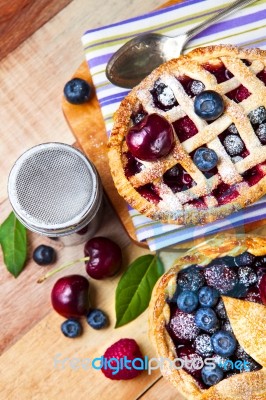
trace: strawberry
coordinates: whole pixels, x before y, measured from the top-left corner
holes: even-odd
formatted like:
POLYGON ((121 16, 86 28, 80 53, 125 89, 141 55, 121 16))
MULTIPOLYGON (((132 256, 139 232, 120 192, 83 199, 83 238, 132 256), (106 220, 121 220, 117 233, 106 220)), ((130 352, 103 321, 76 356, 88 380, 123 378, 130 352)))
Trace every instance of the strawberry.
POLYGON ((134 339, 123 338, 116 342, 107 349, 104 354, 103 359, 103 365, 101 369, 104 375, 108 378, 112 380, 127 380, 132 379, 139 375, 144 367, 144 363, 140 360, 136 360, 132 366, 133 359, 143 359, 141 352, 138 345, 134 339), (108 362, 111 358, 115 359, 109 362, 108 362), (139 369, 135 369, 134 366, 138 368, 139 369))

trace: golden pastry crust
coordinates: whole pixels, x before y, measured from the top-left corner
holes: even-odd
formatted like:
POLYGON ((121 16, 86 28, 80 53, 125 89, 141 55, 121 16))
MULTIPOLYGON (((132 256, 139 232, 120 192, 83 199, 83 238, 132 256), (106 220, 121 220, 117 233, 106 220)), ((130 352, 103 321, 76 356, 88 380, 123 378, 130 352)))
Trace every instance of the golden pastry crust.
MULTIPOLYGON (((227 313, 234 333, 238 341, 248 354, 264 368, 258 371, 242 373, 223 380, 206 390, 200 388, 192 376, 182 369, 172 371, 169 367, 169 363, 165 362, 162 374, 167 379, 189 400, 266 400, 266 337, 265 333, 266 319, 266 306, 260 304, 228 297, 222 296, 227 313)), ((186 253, 182 258, 178 259, 173 267, 160 278, 153 290, 151 301, 149 307, 149 335, 159 357, 164 357, 173 360, 177 357, 174 345, 165 327, 170 318, 170 309, 165 299, 172 296, 175 290, 177 273, 182 269, 192 264, 199 264, 205 267, 214 258, 226 255, 235 256, 246 251, 258 256, 266 254, 266 238, 250 236, 228 236, 224 235, 210 240, 195 247, 186 253)))
POLYGON ((188 54, 169 61, 156 69, 126 96, 114 116, 114 126, 109 141, 109 162, 112 176, 116 187, 119 193, 130 205, 141 213, 153 219, 163 222, 181 224, 202 224, 211 222, 230 214, 254 202, 266 193, 266 175, 250 188, 240 175, 257 164, 265 163, 260 168, 266 173, 266 154, 265 149, 254 132, 247 115, 251 111, 260 106, 266 107, 266 86, 255 76, 266 67, 266 52, 258 49, 250 49, 246 50, 231 46, 220 45, 196 49, 188 54), (145 168, 141 171, 128 179, 124 171, 126 160, 124 153, 128 150, 124 139, 132 123, 131 118, 132 112, 136 112, 141 105, 149 114, 155 112, 163 116, 171 123, 186 115, 193 120, 198 129, 198 133, 181 144, 178 139, 172 152, 164 158, 154 162, 145 162, 145 168), (209 125, 195 114, 193 110, 193 100, 187 96, 175 76, 187 75, 193 79, 202 81, 207 89, 214 90, 222 95, 225 105, 225 111, 223 115, 209 125), (234 165, 217 136, 225 130, 231 123, 235 123, 241 137, 250 154, 234 165), (219 154, 218 173, 208 180, 196 166, 188 153, 206 144, 219 154), (193 187, 175 194, 162 182, 162 175, 179 162, 197 184, 193 187), (171 87, 179 104, 168 111, 159 110, 154 105, 150 91, 158 79, 171 87), (234 186, 239 193, 237 197, 226 204, 219 205, 215 198, 211 193, 221 182, 234 186), (218 84, 215 77, 201 66, 205 63, 221 63, 234 74, 233 78, 218 84), (158 204, 151 203, 138 193, 137 188, 148 183, 154 183, 162 199, 158 204), (224 95, 239 86, 240 82, 253 94, 238 104, 224 95), (207 209, 200 209, 191 204, 191 200, 204 196, 207 209), (248 68, 241 60, 249 60, 252 64, 248 68))

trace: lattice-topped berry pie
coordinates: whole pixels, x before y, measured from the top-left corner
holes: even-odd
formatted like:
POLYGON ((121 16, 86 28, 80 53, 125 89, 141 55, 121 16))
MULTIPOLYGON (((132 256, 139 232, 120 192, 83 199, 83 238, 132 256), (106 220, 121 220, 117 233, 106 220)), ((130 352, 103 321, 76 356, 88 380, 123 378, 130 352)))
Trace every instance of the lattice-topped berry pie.
POLYGON ((163 275, 154 288, 149 308, 149 333, 160 360, 164 360, 161 373, 189 400, 266 400, 266 246, 266 238, 249 236, 243 237, 234 237, 226 236, 212 239, 195 247, 178 260, 170 270, 163 275))
POLYGON ((266 52, 258 49, 246 50, 234 47, 221 45, 211 47, 199 48, 180 58, 169 61, 155 70, 123 100, 114 117, 114 125, 109 142, 109 156, 111 172, 118 191, 132 207, 151 218, 164 222, 188 224, 201 224, 221 218, 250 204, 266 194, 266 52))

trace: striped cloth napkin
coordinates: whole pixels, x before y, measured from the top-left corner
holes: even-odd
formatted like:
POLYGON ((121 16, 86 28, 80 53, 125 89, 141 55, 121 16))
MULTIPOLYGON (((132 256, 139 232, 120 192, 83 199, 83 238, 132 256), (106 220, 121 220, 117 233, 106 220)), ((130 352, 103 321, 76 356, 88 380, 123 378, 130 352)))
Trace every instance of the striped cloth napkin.
MULTIPOLYGON (((174 36, 185 32, 226 7, 231 3, 223 0, 186 0, 181 3, 140 16, 85 32, 82 38, 86 59, 88 63, 106 126, 108 136, 112 128, 112 118, 121 101, 129 91, 115 86, 106 79, 105 68, 108 61, 114 52, 126 42, 138 34, 146 32, 156 32, 170 36, 174 36)), ((266 196, 259 201, 243 210, 237 212, 226 218, 213 223, 202 226, 191 226, 187 227, 168 224, 161 224, 139 214, 136 210, 129 208, 129 212, 136 230, 136 235, 139 241, 146 240, 151 250, 157 250, 169 246, 234 227, 240 226, 246 223, 266 218, 266 196)), ((265 34, 266 22, 266 0, 261 0, 255 2, 227 18, 215 24, 202 32, 189 42, 186 48, 186 52, 196 47, 214 44, 233 44, 248 47, 259 47, 266 50, 266 38, 265 34)))

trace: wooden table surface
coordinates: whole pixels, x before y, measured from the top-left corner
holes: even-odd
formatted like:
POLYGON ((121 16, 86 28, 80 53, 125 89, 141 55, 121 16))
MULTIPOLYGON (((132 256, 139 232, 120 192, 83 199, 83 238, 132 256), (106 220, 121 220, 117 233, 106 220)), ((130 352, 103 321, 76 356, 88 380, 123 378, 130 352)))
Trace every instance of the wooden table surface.
MULTIPOLYGON (((109 345, 120 338, 131 337, 137 340, 143 353, 151 357, 155 355, 147 337, 147 312, 143 313, 137 320, 119 329, 114 329, 115 320, 114 311, 114 294, 119 276, 104 282, 91 281, 91 300, 94 307, 99 307, 106 311, 110 318, 110 328, 99 332, 94 331, 84 324, 85 332, 81 338, 73 340, 65 338, 60 331, 60 325, 63 319, 52 310, 50 304, 50 291, 57 276, 38 286, 35 281, 45 271, 31 260, 32 251, 40 243, 50 243, 56 248, 58 256, 57 265, 83 256, 83 245, 65 248, 59 244, 29 233, 28 263, 22 274, 16 280, 7 272, 0 253, 0 295, 1 299, 0 318, 0 400, 56 400, 60 398, 75 399, 100 398, 107 400, 111 395, 114 400, 130 399, 181 399, 176 390, 164 381, 156 371, 149 375, 145 373, 132 381, 112 383, 98 371, 55 367, 55 357, 62 359, 68 357, 88 358, 99 357, 109 345)), ((159 0, 122 0, 98 0, 97 4, 92 0, 73 0, 60 12, 0 61, 0 74, 1 78, 0 93, 1 104, 0 111, 0 163, 1 173, 0 196, 0 224, 11 211, 6 189, 8 174, 11 167, 20 154, 30 147, 44 142, 59 141, 72 144, 74 139, 61 110, 62 91, 65 83, 84 59, 80 38, 86 29, 93 28, 141 14, 160 6, 163 2, 159 0)), ((138 256, 149 251, 132 244, 111 208, 107 206, 102 225, 97 234, 111 237, 118 242, 123 249, 124 268, 138 256)), ((71 268, 68 273, 76 272, 85 275, 83 264, 71 268)), ((10 35, 17 34, 15 24, 11 26, 10 35)))

